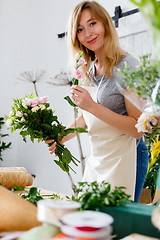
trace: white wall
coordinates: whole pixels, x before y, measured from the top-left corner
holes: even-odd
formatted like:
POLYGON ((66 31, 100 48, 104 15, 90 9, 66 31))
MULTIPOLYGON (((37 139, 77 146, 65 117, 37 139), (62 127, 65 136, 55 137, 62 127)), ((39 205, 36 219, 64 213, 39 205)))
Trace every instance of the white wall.
MULTIPOLYGON (((37 71, 43 69, 47 71, 46 78, 42 81, 37 83, 39 96, 48 95, 51 106, 55 109, 60 121, 67 126, 74 118, 72 109, 63 98, 69 94, 69 87, 56 87, 47 83, 48 81, 62 70, 66 71, 67 59, 67 52, 65 38, 58 39, 57 34, 64 32, 68 17, 73 6, 80 1, 72 0, 0 0, 0 103, 0 116, 9 113, 13 97, 21 97, 34 91, 32 83, 18 80, 17 78, 19 74, 27 70, 37 71)), ((70 183, 66 174, 53 163, 54 155, 50 156, 45 143, 34 144, 29 141, 24 143, 18 133, 14 132, 6 141, 12 141, 12 149, 4 151, 3 156, 4 161, 0 163, 0 166, 25 166, 29 172, 36 175, 34 182, 35 186, 58 192, 72 194, 70 183)), ((135 16, 129 23, 124 19, 119 22, 120 26, 117 30, 119 34, 121 43, 132 54, 137 56, 141 54, 142 46, 136 47, 135 41, 139 42, 145 41, 139 36, 133 43, 133 32, 128 36, 132 36, 130 40, 127 36, 129 29, 128 24, 134 26, 135 16)), ((115 6, 121 6, 123 11, 127 11, 136 7, 128 1, 112 1, 102 0, 98 2, 104 6, 113 17, 115 6)), ((66 145, 77 158, 80 158, 76 138, 66 145)), ((87 157, 89 153, 89 148, 87 135, 83 134, 81 138, 84 155, 87 157)), ((77 171, 76 175, 72 174, 76 184, 81 178, 81 165, 77 168, 73 168, 77 171)), ((138 23, 141 22, 141 17, 138 17, 138 23)), ((145 53, 148 46, 143 47, 145 53)), ((7 132, 6 126, 3 132, 7 132)))

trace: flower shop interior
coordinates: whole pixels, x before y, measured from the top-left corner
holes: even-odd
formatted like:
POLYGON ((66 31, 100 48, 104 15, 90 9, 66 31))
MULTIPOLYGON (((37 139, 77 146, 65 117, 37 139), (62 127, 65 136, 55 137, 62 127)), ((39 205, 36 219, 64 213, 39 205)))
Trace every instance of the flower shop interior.
MULTIPOLYGON (((10 113, 13 100, 27 96, 41 97, 46 95, 51 107, 61 124, 67 127, 75 118, 75 112, 63 97, 70 96, 70 80, 67 74, 68 58, 68 53, 66 39, 66 23, 73 7, 81 1, 73 0, 0 0, 0 75, 1 79, 0 96, 1 103, 0 108, 0 186, 0 231, 0 239, 36 240, 67 239, 124 239, 129 240, 144 239, 149 240, 160 239, 160 184, 157 179, 160 178, 160 169, 158 174, 160 159, 160 144, 159 139, 152 141, 156 149, 156 176, 154 176, 154 190, 146 188, 141 196, 139 203, 126 202, 124 206, 105 206, 105 200, 99 209, 91 209, 79 212, 80 204, 73 195, 73 183, 77 186, 81 182, 84 165, 80 163, 70 165, 75 170, 68 174, 53 160, 58 160, 57 156, 49 154, 48 149, 44 141, 32 140, 16 131, 11 131, 6 124, 5 116, 10 113), (28 176, 29 186, 19 186, 16 181, 14 187, 3 187, 3 181, 13 181, 22 174, 28 176), (78 227, 73 229, 65 227, 73 222, 69 217, 70 212, 82 214, 75 216, 75 222, 83 221, 85 230, 78 235, 78 227), (149 190, 149 196, 144 194, 146 189, 149 190), (65 224, 62 226, 61 217, 65 224), (30 197, 31 202, 27 201, 30 197)), ((112 18, 118 34, 120 45, 123 49, 137 59, 146 54, 152 54, 150 58, 155 59, 157 48, 153 36, 153 32, 148 23, 144 12, 131 0, 124 1, 120 0, 111 1, 107 0, 97 0, 106 9, 112 18)), ((83 133, 65 144, 76 159, 85 161, 91 153, 87 133, 83 133)), ((100 189, 110 187, 105 185, 100 187, 95 182, 92 186, 100 195, 100 189)), ((154 0, 138 0, 143 4, 152 7, 154 0)), ((86 184, 85 188, 92 189, 86 184)), ((82 191, 83 184, 79 187, 82 191)), ((150 158, 151 154, 152 145, 150 149, 150 158)), ((78 109, 76 114, 80 114, 78 109)), ((87 203, 87 199, 82 202, 87 203)))

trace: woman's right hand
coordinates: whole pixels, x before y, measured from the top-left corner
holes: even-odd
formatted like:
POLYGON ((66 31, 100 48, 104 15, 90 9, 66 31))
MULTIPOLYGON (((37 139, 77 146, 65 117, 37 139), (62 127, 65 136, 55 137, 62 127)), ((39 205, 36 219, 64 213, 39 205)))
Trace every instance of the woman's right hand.
MULTIPOLYGON (((79 127, 86 129, 87 127, 84 120, 82 112, 81 115, 76 119, 76 123, 75 125, 75 121, 68 127, 71 128, 75 128, 76 124, 78 128, 79 127)), ((48 145, 49 143, 48 151, 49 149, 50 154, 51 154, 55 153, 56 149, 56 146, 57 142, 52 139, 48 139, 50 140, 46 140, 45 143, 46 144, 48 145)), ((68 135, 64 136, 62 140, 60 142, 62 145, 69 140, 76 136, 78 134, 75 132, 73 133, 69 133, 68 135)))
POLYGON ((55 153, 56 149, 56 143, 57 145, 56 141, 52 140, 54 139, 48 139, 50 140, 47 140, 46 139, 45 144, 49 145, 47 144, 51 144, 48 148, 50 154, 51 154, 55 153))

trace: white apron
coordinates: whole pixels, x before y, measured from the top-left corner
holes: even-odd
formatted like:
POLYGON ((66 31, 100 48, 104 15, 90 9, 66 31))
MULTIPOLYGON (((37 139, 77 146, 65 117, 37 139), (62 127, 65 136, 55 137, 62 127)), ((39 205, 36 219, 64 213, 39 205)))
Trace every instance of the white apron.
MULTIPOLYGON (((91 182, 95 181, 100 182, 105 181, 110 183, 112 189, 116 186, 122 186, 127 188, 123 190, 132 197, 130 199, 134 200, 135 185, 136 177, 136 139, 119 131, 105 123, 86 111, 83 111, 83 116, 85 121, 88 128, 89 139, 91 147, 91 154, 86 163, 84 174, 82 180, 83 181, 91 182)), ((85 86, 84 89, 88 90, 93 100, 97 102, 97 95, 98 89, 101 83, 101 81, 98 87, 85 86)))

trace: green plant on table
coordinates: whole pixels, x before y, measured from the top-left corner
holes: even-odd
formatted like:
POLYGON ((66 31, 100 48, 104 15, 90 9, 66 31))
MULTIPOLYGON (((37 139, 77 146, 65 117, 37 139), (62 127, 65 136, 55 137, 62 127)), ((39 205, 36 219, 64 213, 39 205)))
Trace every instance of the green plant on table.
POLYGON ((130 195, 127 195, 124 190, 125 190, 125 187, 115 187, 112 191, 111 189, 111 185, 107 182, 97 183, 97 181, 91 183, 85 182, 79 182, 79 188, 77 188, 78 197, 77 198, 73 196, 72 199, 81 203, 81 210, 100 210, 102 207, 107 206, 123 206, 128 202, 129 202, 130 195))
MULTIPOLYGON (((78 196, 73 195, 71 196, 67 196, 66 194, 65 199, 66 199, 79 202, 81 206, 80 210, 93 210, 97 211, 101 209, 102 207, 107 206, 113 207, 116 206, 124 206, 127 202, 131 202, 130 197, 130 195, 126 194, 124 190, 125 190, 125 187, 115 187, 112 191, 111 189, 111 185, 107 182, 97 183, 96 181, 91 183, 83 182, 79 182, 79 189, 78 187, 76 191, 78 195, 78 196)), ((63 200, 63 199, 58 193, 54 193, 50 195, 46 194, 46 195, 40 193, 40 192, 41 191, 34 187, 30 188, 30 190, 29 191, 19 187, 16 184, 12 190, 13 191, 18 190, 16 191, 21 191, 20 196, 30 202, 36 205, 38 201, 46 198, 63 200)))

